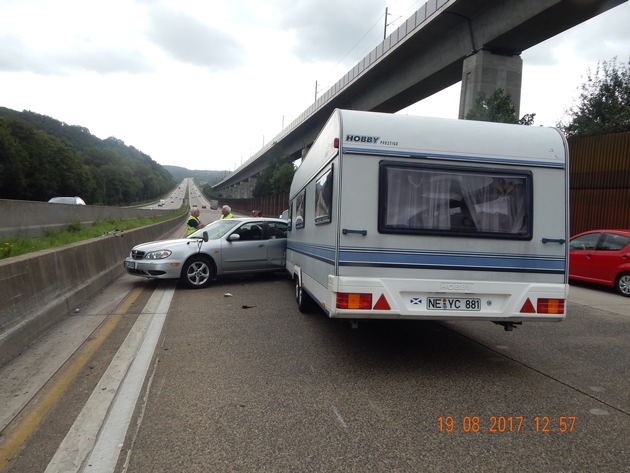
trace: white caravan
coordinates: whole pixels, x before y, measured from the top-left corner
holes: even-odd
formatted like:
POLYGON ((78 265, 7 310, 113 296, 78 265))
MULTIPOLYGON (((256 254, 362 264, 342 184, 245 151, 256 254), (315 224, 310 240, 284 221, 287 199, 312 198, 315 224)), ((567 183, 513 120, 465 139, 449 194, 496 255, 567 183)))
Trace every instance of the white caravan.
POLYGON ((335 110, 296 172, 291 186, 286 266, 295 283, 296 300, 301 311, 306 311, 314 300, 330 317, 355 319, 486 320, 501 324, 508 330, 525 321, 562 321, 565 315, 568 292, 568 145, 560 131, 551 128, 344 110, 335 110))

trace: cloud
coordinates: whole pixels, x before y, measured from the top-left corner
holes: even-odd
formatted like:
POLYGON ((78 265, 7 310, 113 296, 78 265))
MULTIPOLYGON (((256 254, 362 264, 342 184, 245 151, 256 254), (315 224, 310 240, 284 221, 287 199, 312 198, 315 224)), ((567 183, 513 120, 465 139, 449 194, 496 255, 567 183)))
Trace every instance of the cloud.
POLYGON ((294 52, 302 61, 309 62, 323 61, 336 63, 343 60, 345 64, 351 66, 367 54, 382 39, 384 7, 382 0, 326 0, 294 1, 286 1, 286 7, 280 11, 282 16, 279 23, 281 27, 296 30, 296 41, 293 47, 294 52), (348 54, 354 47, 356 51, 348 54))
POLYGON ((213 71, 236 69, 244 63, 245 52, 241 44, 228 34, 204 23, 183 11, 159 5, 150 9, 149 18, 148 36, 151 41, 166 52, 169 56, 178 61, 196 66, 201 66, 213 71))
MULTIPOLYGON (((570 61, 585 64, 610 60, 617 55, 619 51, 627 51, 630 56, 630 31, 627 14, 628 5, 621 5, 604 12, 527 50, 523 55, 531 66, 554 66, 570 61)), ((627 60, 628 56, 618 58, 622 61, 627 60)))
POLYGON ((88 71, 102 74, 119 73, 123 72, 132 73, 151 72, 154 68, 142 53, 136 49, 125 50, 88 41, 81 42, 65 48, 54 48, 44 51, 31 49, 17 36, 6 34, 0 37, 0 70, 10 72, 28 72, 45 75, 69 75, 75 72, 83 72, 88 71))

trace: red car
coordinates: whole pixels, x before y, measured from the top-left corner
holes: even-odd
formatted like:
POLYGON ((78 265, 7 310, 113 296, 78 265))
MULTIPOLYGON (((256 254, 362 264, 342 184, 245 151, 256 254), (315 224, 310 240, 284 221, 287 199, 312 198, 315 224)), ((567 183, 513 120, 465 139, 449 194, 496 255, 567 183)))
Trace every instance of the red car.
POLYGON ((252 209, 250 217, 262 217, 263 215, 262 211, 260 210, 253 210, 252 209))
POLYGON ((570 241, 569 268, 569 278, 572 279, 614 287, 618 293, 626 297, 630 297, 630 230, 593 230, 573 236, 570 241))

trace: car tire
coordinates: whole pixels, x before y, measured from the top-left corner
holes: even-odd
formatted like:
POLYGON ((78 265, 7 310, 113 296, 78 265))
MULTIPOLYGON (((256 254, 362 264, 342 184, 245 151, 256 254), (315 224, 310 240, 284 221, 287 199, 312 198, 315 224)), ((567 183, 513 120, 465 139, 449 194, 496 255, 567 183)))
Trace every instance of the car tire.
POLYGON ((615 287, 619 294, 626 297, 630 297, 630 272, 626 272, 622 273, 617 277, 615 287))
POLYGON ((186 287, 193 289, 198 289, 207 287, 212 279, 215 277, 214 265, 205 257, 197 255, 190 258, 184 265, 181 275, 181 280, 186 287))
POLYGON ((295 289, 295 297, 298 308, 301 313, 307 313, 311 312, 314 303, 310 296, 304 291, 301 285, 298 276, 294 277, 295 289))

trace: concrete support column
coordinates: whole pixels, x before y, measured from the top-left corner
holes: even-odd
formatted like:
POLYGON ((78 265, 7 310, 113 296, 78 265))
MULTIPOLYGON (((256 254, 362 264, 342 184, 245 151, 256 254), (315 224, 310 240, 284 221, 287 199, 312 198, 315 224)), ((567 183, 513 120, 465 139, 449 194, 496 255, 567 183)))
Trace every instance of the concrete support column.
POLYGON ((482 50, 464 60, 459 114, 459 118, 463 119, 473 106, 478 93, 482 92, 488 97, 494 93, 496 89, 501 88, 509 94, 516 108, 519 117, 522 75, 522 58, 518 56, 506 56, 498 55, 482 50))

